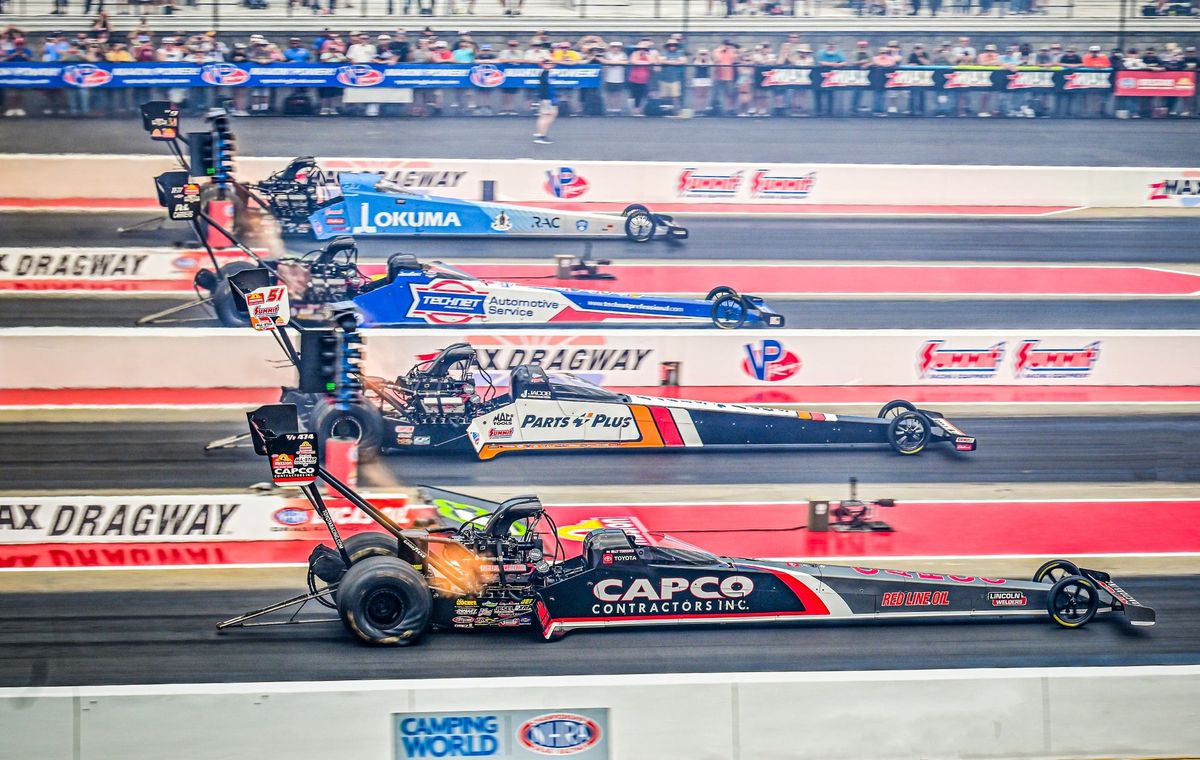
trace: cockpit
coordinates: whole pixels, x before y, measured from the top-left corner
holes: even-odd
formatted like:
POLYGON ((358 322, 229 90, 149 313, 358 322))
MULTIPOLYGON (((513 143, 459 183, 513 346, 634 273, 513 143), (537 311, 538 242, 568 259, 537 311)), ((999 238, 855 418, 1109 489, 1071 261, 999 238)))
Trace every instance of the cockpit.
POLYGON ((548 374, 544 368, 535 364, 518 365, 513 371, 511 378, 511 392, 513 399, 533 399, 567 401, 599 401, 621 403, 628 403, 628 397, 597 386, 570 373, 560 373, 548 374))

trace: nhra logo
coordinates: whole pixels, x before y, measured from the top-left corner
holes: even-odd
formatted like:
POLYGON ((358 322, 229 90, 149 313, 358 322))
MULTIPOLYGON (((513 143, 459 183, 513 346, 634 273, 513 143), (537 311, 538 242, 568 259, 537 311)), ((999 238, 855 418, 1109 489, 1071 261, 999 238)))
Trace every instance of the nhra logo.
POLYGON ((739 171, 728 174, 698 174, 694 168, 687 168, 680 173, 677 189, 678 195, 685 197, 731 197, 737 193, 743 178, 743 172, 739 171))
POLYGON ((839 69, 830 71, 822 72, 822 88, 843 87, 870 87, 869 71, 864 69, 857 70, 853 69, 839 69))
POLYGON ((1073 72, 1065 74, 1064 90, 1090 89, 1111 89, 1111 72, 1073 72))
POLYGON ((944 340, 931 340, 926 342, 919 352, 917 366, 920 377, 961 377, 984 378, 994 377, 1002 364, 1005 351, 1005 342, 1000 342, 988 348, 970 349, 943 348, 944 340))
POLYGON ((992 86, 992 72, 984 70, 968 70, 964 71, 955 71, 947 72, 944 85, 946 89, 965 88, 983 88, 992 86))
POLYGON ((886 73, 885 88, 935 87, 934 70, 897 70, 886 73))
POLYGON ((801 86, 806 87, 812 85, 811 69, 804 68, 796 69, 771 69, 764 72, 761 86, 765 87, 778 86, 801 86))
POLYGON ((250 78, 249 72, 231 63, 218 63, 203 66, 201 70, 201 79, 208 84, 223 86, 235 86, 245 84, 250 78))
POLYGON ((441 281, 431 286, 411 285, 413 302, 409 312, 409 316, 425 318, 427 322, 438 324, 461 324, 484 316, 484 304, 488 293, 477 292, 469 283, 454 281, 441 281))
POLYGON ((383 82, 384 78, 383 72, 364 64, 338 67, 336 81, 343 85, 351 87, 366 87, 375 86, 383 82))
POLYGON ((477 87, 484 88, 492 88, 500 86, 505 82, 507 77, 504 71, 493 65, 488 64, 474 66, 469 75, 469 81, 477 87))
POLYGON ((1022 342, 1015 352, 1014 371, 1016 377, 1085 377, 1091 373, 1098 361, 1101 345, 1098 340, 1081 348, 1071 349, 1051 349, 1037 348, 1041 340, 1027 340, 1022 342))
POLYGON ((310 517, 308 510, 296 507, 286 507, 276 511, 273 515, 273 518, 277 523, 288 526, 295 526, 300 525, 308 521, 310 517))
POLYGON ((585 178, 570 167, 561 167, 556 170, 546 172, 547 181, 543 185, 544 190, 555 198, 570 199, 578 197, 587 192, 589 184, 585 178))
POLYGON ((815 183, 816 171, 797 176, 771 176, 767 169, 761 169, 754 172, 751 178, 750 190, 752 198, 767 197, 805 198, 809 196, 815 183))
POLYGON ((1149 200, 1164 200, 1177 199, 1183 207, 1192 207, 1200 205, 1200 179, 1194 178, 1164 180, 1150 185, 1150 191, 1149 200))
POLYGON ((81 88, 88 88, 97 87, 113 81, 113 73, 91 64, 68 65, 62 72, 63 81, 70 86, 81 88))
POLYGON ((1016 71, 1008 75, 1007 89, 1011 90, 1022 89, 1053 89, 1055 85, 1053 79, 1054 72, 1048 71, 1016 71))
POLYGON ((748 344, 744 346, 745 357, 742 361, 742 369, 744 373, 760 381, 777 382, 790 378, 800 371, 802 363, 797 355, 785 349, 778 340, 764 339, 758 344, 748 344))
POLYGON ((531 752, 546 755, 562 756, 585 752, 600 742, 602 733, 598 724, 589 718, 571 713, 555 713, 538 716, 527 721, 518 728, 517 737, 522 747, 531 752))

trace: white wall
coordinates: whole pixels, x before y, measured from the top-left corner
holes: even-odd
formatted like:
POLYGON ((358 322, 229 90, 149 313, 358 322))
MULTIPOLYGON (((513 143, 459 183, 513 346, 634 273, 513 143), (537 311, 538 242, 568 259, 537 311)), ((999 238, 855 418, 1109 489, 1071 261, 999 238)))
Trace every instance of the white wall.
MULTIPOLYGON (((1185 197, 1194 202, 1200 195, 1200 170, 1177 167, 1116 168, 1070 167, 731 163, 703 162, 611 162, 589 161, 344 158, 319 158, 321 165, 332 170, 379 171, 395 175, 416 189, 439 195, 479 199, 483 180, 495 180, 498 200, 545 202, 561 200, 548 186, 548 177, 567 166, 588 183, 584 192, 568 199, 579 202, 686 204, 737 203, 761 204, 1049 206, 1136 207, 1183 207, 1181 195, 1152 199, 1152 186, 1165 180, 1192 179, 1195 190, 1185 197), (807 191, 781 196, 764 194, 755 178, 810 177, 807 191), (696 192, 684 175, 728 177, 734 192, 718 196, 696 192)), ((177 166, 165 155, 124 156, 8 154, 0 157, 0 186, 20 189, 27 198, 93 197, 154 199, 153 176, 177 166)), ((287 157, 248 157, 237 160, 238 177, 253 182, 288 164, 287 157)))
MULTIPOLYGON (((1200 746, 1200 666, 1152 667, 670 675, 106 687, 0 689, 0 735, 4 736, 4 755, 15 759, 160 760, 165 757, 265 760, 322 757, 392 758, 391 715, 395 712, 609 707, 612 757, 621 760, 769 760, 773 758, 811 758, 815 760, 966 757, 979 758, 1193 757, 1200 746)), ((392 652, 395 658, 420 657, 419 648, 392 652)), ((1087 643, 1063 641, 1065 651, 1087 643)), ((797 646, 803 646, 803 631, 796 629, 797 646)), ((1063 632, 1068 639, 1087 632, 1063 632)))

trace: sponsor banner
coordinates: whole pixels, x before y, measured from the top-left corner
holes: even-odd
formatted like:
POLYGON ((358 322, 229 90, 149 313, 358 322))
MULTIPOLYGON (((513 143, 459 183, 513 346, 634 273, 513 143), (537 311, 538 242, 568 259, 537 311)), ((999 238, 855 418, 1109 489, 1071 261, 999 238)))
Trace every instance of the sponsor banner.
POLYGON ((759 67, 760 85, 765 88, 775 87, 837 90, 842 89, 901 89, 951 91, 976 90, 1111 91, 1114 72, 1110 69, 1071 69, 1027 67, 1009 68, 974 67, 902 66, 893 68, 759 67))
POLYGON ((1155 205, 1176 205, 1184 207, 1200 207, 1200 172, 1184 172, 1149 184, 1149 191, 1148 200, 1155 205))
MULTIPOLYGON (((272 541, 318 538, 326 534, 325 524, 303 497, 224 494, 175 496, 27 497, 0 497, 0 544, 141 543, 272 541)), ((343 499, 326 499, 338 529, 349 534, 376 527, 371 518, 343 499)), ((432 515, 429 509, 408 507, 404 496, 383 496, 374 500, 392 520, 407 527, 432 515)))
MULTIPOLYGON (((330 87, 357 88, 381 87, 396 88, 537 88, 541 68, 534 64, 482 64, 468 65, 434 64, 303 64, 281 63, 266 65, 251 63, 89 63, 67 64, 45 63, 0 63, 0 87, 27 88, 73 88, 78 89, 136 87, 330 87)), ((600 66, 582 64, 575 66, 560 66, 550 71, 554 86, 560 88, 593 88, 598 86, 600 66)))
MULTIPOLYGON (((115 291, 160 288, 169 290, 190 289, 190 283, 199 269, 213 267, 206 252, 201 250, 128 248, 2 248, 0 252, 0 291, 9 290, 49 291, 60 290, 100 290, 115 291)), ((236 251, 224 252, 218 251, 217 256, 220 263, 244 259, 244 255, 236 251)))
POLYGON ((1161 96, 1192 98, 1196 93, 1196 71, 1159 71, 1123 70, 1113 73, 1116 80, 1115 94, 1119 96, 1150 97, 1161 96))
MULTIPOLYGON (((1200 331, 1093 331, 1035 330, 1015 332, 894 330, 890 331, 780 330, 761 340, 749 332, 694 329, 500 331, 496 329, 378 329, 369 333, 365 371, 374 376, 397 377, 452 343, 468 341, 477 351, 480 365, 497 385, 506 385, 509 372, 521 363, 538 363, 550 371, 570 372, 594 383, 617 387, 654 387, 670 375, 683 387, 875 386, 970 385, 1021 386, 1200 386, 1200 331)), ((296 382, 292 368, 275 366, 276 346, 257 333, 219 328, 142 329, 132 328, 11 328, 0 330, 0 354, 38 356, 40 361, 0 364, 0 389, 124 388, 132 376, 145 388, 259 388, 296 382)))
POLYGON ((464 712, 396 713, 392 717, 396 760, 425 760, 429 758, 494 758, 498 760, 517 760, 525 758, 576 758, 580 760, 597 760, 610 757, 608 708, 556 709, 538 710, 504 710, 464 712))

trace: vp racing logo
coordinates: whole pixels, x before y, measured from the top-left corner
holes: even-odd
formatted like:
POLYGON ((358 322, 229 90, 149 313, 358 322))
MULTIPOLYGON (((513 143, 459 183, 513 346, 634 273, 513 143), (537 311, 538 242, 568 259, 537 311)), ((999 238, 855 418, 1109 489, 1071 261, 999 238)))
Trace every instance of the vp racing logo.
POLYGON ((926 342, 918 352, 917 366, 919 378, 993 378, 1000 368, 1005 354, 1005 342, 999 342, 987 348, 963 348, 945 347, 945 340, 931 340, 926 342))
POLYGON ((364 64, 358 64, 339 67, 336 74, 336 81, 343 85, 351 87, 371 87, 382 83, 385 78, 383 72, 364 64))
POLYGON ((476 291, 472 285, 466 282, 443 280, 429 286, 413 284, 411 288, 413 299, 408 316, 422 318, 429 323, 438 324, 462 324, 484 317, 485 311, 484 305, 489 293, 476 291))
POLYGON ((755 344, 747 344, 743 346, 744 356, 741 367, 744 373, 760 381, 777 382, 793 377, 801 368, 802 362, 796 354, 787 350, 778 340, 765 339, 755 344))
POLYGON ((469 80, 474 86, 482 88, 494 88, 503 85, 507 78, 506 73, 502 70, 494 65, 490 64, 484 64, 473 67, 469 75, 469 80))
POLYGON ((555 198, 570 199, 578 197, 586 193, 589 187, 588 181, 581 175, 576 172, 573 168, 564 166, 557 169, 545 172, 547 179, 542 188, 555 198))
POLYGON ((81 88, 88 88, 97 87, 113 81, 113 74, 92 64, 79 64, 66 67, 62 73, 63 82, 71 86, 81 88))
POLYGON ((250 78, 249 72, 231 63, 217 63, 204 65, 201 69, 201 79, 208 84, 223 86, 235 86, 245 84, 250 78))

